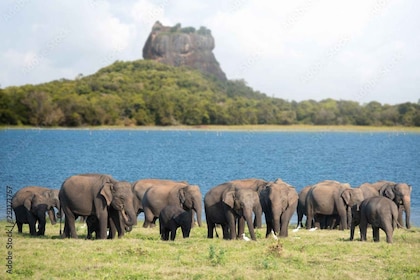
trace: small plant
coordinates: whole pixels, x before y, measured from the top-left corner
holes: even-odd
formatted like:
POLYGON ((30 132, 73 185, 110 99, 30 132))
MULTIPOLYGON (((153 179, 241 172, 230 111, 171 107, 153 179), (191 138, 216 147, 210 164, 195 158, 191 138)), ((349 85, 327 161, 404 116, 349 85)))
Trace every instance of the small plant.
POLYGON ((212 265, 216 266, 217 265, 221 265, 225 264, 226 260, 225 259, 225 255, 226 251, 224 249, 220 249, 217 253, 215 247, 212 243, 209 248, 209 259, 212 264, 212 265))

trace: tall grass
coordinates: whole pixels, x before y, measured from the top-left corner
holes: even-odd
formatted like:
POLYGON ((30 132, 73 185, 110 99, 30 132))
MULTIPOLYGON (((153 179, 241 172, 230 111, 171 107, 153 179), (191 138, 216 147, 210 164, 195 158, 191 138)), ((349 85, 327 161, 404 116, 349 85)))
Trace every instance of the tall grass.
MULTIPOLYGON (((2 259, 4 263, 0 278, 21 279, 197 279, 272 279, 276 278, 289 279, 420 279, 420 229, 399 229, 394 232, 394 244, 385 243, 385 234, 381 231, 381 241, 375 244, 368 229, 368 242, 349 241, 349 231, 326 230, 310 232, 303 229, 295 233, 289 230, 289 237, 276 240, 270 238, 264 239, 265 229, 257 229, 258 240, 247 242, 240 240, 227 241, 218 239, 206 239, 206 227, 193 227, 190 239, 182 239, 182 235, 179 231, 175 241, 164 242, 160 240, 158 227, 146 230, 139 225, 121 239, 109 240, 85 240, 86 228, 78 226, 79 239, 59 239, 59 225, 47 225, 46 235, 42 237, 31 237, 28 233, 18 234, 16 228, 13 233, 13 274, 6 274, 6 250, 2 259)), ((4 249, 7 241, 5 229, 1 233, 4 249)), ((7 226, 6 222, 0 222, 3 229, 7 226)), ((28 228, 24 226, 24 232, 28 232, 28 228)))

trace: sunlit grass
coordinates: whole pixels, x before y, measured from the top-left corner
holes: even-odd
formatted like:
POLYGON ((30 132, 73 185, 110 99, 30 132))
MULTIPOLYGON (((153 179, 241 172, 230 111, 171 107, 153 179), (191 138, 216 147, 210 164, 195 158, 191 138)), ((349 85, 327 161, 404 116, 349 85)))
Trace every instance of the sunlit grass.
MULTIPOLYGON (((289 231, 289 237, 276 240, 263 238, 266 229, 257 229, 257 242, 246 242, 242 240, 229 241, 206 238, 207 231, 205 226, 193 228, 189 239, 182 239, 182 235, 179 231, 175 242, 165 242, 160 240, 158 227, 146 230, 139 225, 121 239, 111 240, 85 240, 86 228, 78 226, 79 240, 58 238, 59 225, 52 226, 48 223, 45 237, 31 237, 28 233, 18 234, 16 228, 13 234, 13 275, 5 274, 6 255, 0 259, 4 261, 2 274, 12 279, 157 279, 299 279, 420 279, 420 228, 407 230, 399 229, 394 232, 394 244, 386 244, 385 234, 381 232, 381 241, 377 243, 372 242, 372 232, 368 230, 368 242, 349 241, 349 231, 327 230, 310 232, 303 229, 295 233, 289 231)), ((1 233, 4 249, 7 241, 5 230, 1 233)), ((0 224, 4 229, 7 222, 1 222, 0 224)), ((24 226, 24 233, 29 230, 24 226)))

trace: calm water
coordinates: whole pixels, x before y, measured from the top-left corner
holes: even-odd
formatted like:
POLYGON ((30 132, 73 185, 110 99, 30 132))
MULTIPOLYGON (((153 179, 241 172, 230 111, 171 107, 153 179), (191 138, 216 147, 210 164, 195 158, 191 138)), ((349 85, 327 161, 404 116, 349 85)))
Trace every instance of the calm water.
MULTIPOLYGON (((204 195, 209 188, 228 180, 254 177, 269 180, 280 178, 294 186, 298 191, 305 186, 327 179, 331 179, 349 183, 354 187, 366 182, 372 182, 383 179, 408 183, 413 186, 412 199, 412 224, 420 227, 420 134, 409 134, 398 132, 375 133, 339 132, 271 132, 163 131, 107 130, 0 130, 0 217, 6 217, 6 186, 12 186, 14 192, 25 185, 40 185, 59 189, 62 181, 73 174, 94 172, 111 174, 118 180, 134 181, 143 178, 162 178, 187 181, 199 185, 204 195)), ((291 223, 297 223, 294 216, 291 223)))

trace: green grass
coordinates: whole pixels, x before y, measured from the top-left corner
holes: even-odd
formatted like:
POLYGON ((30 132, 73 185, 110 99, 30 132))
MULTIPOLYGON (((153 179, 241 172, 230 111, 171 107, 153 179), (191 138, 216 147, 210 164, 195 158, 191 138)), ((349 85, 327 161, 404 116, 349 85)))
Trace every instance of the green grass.
MULTIPOLYGON (((62 239, 58 237, 59 225, 47 225, 46 237, 31 237, 28 233, 28 227, 24 225, 24 234, 18 234, 16 227, 13 233, 13 275, 6 274, 6 247, 7 239, 5 230, 1 231, 3 253, 0 276, 5 275, 10 279, 189 279, 272 279, 276 278, 287 279, 420 279, 420 228, 414 228, 409 230, 399 229, 394 232, 394 244, 386 244, 384 232, 380 232, 381 241, 377 243, 372 242, 372 232, 368 230, 368 242, 349 241, 349 231, 327 230, 310 232, 302 229, 296 233, 289 231, 289 237, 276 240, 263 238, 266 229, 257 229, 257 242, 247 242, 240 240, 229 241, 206 238, 207 231, 205 226, 192 228, 190 239, 183 239, 180 230, 175 241, 164 242, 160 240, 158 227, 150 229, 143 229, 140 224, 121 239, 111 240, 85 240, 86 229, 78 225, 79 239, 62 239)), ((7 224, 4 220, 0 224, 4 230, 7 224)))

